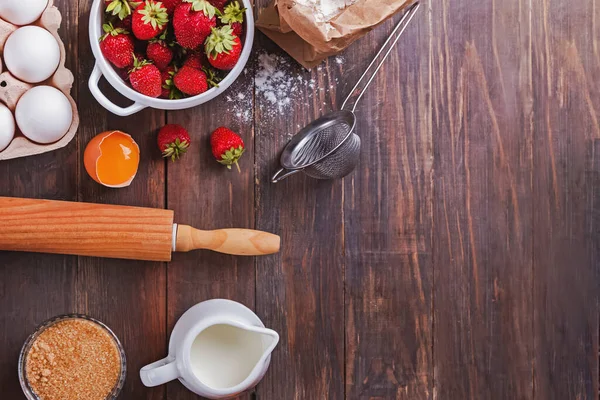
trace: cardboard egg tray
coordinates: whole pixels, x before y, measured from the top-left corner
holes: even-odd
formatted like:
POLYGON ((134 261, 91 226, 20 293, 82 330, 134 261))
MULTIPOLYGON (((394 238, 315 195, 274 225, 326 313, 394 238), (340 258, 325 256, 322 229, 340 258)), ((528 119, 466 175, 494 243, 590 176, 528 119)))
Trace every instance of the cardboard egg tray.
MULTIPOLYGON (((0 100, 14 113, 17 102, 22 95, 34 86, 46 85, 55 87, 64 93, 72 104, 73 118, 69 131, 58 141, 50 144, 40 144, 31 141, 21 134, 17 126, 15 137, 6 149, 0 152, 0 161, 49 152, 66 146, 74 137, 79 125, 79 118, 76 103, 70 95, 70 91, 74 80, 72 73, 65 66, 65 47, 57 32, 62 19, 60 12, 53 4, 53 0, 49 0, 47 7, 40 18, 31 25, 39 26, 49 31, 58 42, 60 50, 60 60, 59 65, 53 76, 45 81, 34 84, 30 84, 19 80, 10 74, 3 64, 3 71, 0 75, 0 100)), ((0 53, 2 53, 7 39, 19 27, 0 19, 0 53)))

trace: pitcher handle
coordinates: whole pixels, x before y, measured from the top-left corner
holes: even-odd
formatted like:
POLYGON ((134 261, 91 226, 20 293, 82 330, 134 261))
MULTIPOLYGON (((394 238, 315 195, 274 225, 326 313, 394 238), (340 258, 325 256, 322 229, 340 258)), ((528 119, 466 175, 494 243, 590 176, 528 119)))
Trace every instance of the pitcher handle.
POLYGON ((176 360, 169 362, 168 358, 161 360, 143 367, 140 371, 140 377, 143 384, 147 387, 153 387, 161 385, 179 378, 180 374, 177 367, 176 360))

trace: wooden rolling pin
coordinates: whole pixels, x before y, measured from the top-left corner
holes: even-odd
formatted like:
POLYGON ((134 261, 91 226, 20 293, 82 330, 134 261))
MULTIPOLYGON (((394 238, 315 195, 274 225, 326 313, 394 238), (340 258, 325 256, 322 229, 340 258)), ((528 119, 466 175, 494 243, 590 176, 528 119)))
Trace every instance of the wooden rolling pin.
POLYGON ((238 255, 264 255, 278 252, 280 247, 280 239, 277 235, 253 230, 241 229, 226 229, 210 231, 199 230, 185 225, 174 224, 174 212, 169 210, 123 206, 0 197, 0 250, 36 252, 155 261, 170 261, 172 251, 183 252, 198 249, 208 249, 223 253, 238 255))

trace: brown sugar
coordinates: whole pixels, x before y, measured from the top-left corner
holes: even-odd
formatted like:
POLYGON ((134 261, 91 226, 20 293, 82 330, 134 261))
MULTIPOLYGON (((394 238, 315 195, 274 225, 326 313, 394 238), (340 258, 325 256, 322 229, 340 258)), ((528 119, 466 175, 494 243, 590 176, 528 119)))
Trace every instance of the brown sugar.
POLYGON ((69 319, 59 322, 47 328, 36 338, 27 354, 25 368, 30 387, 41 400, 105 400, 117 384, 121 371, 121 359, 119 350, 112 336, 102 327, 94 322, 83 319, 69 319))

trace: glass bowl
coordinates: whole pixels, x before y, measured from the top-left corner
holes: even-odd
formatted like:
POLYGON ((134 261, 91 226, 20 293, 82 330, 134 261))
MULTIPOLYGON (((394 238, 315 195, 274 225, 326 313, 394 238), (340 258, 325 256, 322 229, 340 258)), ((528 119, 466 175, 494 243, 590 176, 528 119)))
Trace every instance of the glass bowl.
POLYGON ((127 373, 125 352, 119 340, 112 330, 99 321, 86 315, 78 314, 67 314, 54 317, 42 323, 26 340, 20 352, 18 364, 18 374, 21 387, 25 395, 28 400, 41 400, 39 396, 33 391, 29 383, 26 372, 26 361, 27 355, 35 341, 41 333, 49 327, 66 320, 75 319, 80 319, 92 322, 107 332, 113 340, 118 350, 121 362, 120 365, 121 369, 119 378, 112 390, 106 398, 106 400, 113 400, 117 398, 123 387, 127 373))

